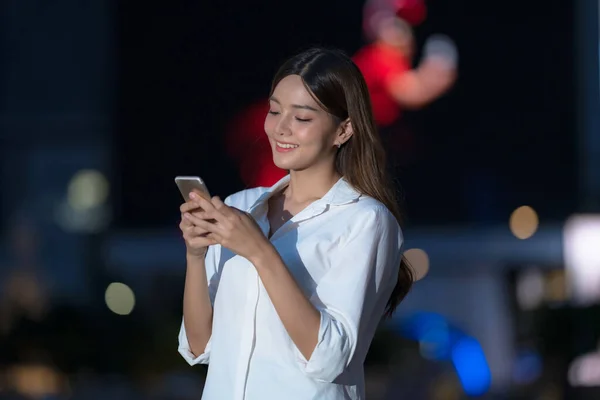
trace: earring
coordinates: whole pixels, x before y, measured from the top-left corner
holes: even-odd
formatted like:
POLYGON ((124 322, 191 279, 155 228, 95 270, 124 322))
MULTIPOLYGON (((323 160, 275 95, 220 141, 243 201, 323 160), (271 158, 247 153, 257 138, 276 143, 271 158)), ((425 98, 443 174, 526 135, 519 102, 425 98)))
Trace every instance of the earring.
POLYGON ((341 143, 337 143, 336 146, 339 148, 337 149, 341 148, 341 143))

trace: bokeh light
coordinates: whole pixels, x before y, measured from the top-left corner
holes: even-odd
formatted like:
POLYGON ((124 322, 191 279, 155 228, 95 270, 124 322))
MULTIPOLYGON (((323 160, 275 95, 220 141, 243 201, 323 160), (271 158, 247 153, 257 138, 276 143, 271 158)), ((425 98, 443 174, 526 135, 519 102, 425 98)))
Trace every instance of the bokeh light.
POLYGON ((532 310, 538 308, 544 299, 545 289, 545 277, 539 269, 529 269, 518 275, 516 286, 516 292, 517 300, 521 309, 526 310, 532 310))
POLYGON ((509 223, 510 229, 513 235, 520 239, 527 239, 534 235, 538 228, 539 222, 538 215, 532 207, 528 206, 522 206, 513 211, 510 217, 509 223))
POLYGON ((119 315, 128 315, 133 311, 135 304, 135 296, 131 288, 123 283, 113 282, 106 288, 105 297, 106 304, 111 311, 119 315))
POLYGON ((479 396, 485 394, 488 390, 491 384, 491 373, 484 353, 480 345, 476 339, 468 336, 463 336, 454 346, 452 352, 452 359, 465 393, 470 396, 479 396))
POLYGON ((421 355, 427 359, 441 361, 451 360, 465 393, 470 396, 478 396, 487 392, 491 384, 491 375, 490 368, 482 347, 477 339, 450 323, 446 317, 438 313, 421 311, 401 320, 400 331, 404 337, 418 342, 421 355))
POLYGON ((108 197, 109 191, 109 185, 107 179, 98 170, 79 170, 72 178, 69 184, 67 197, 68 203, 74 210, 81 211, 97 207, 103 204, 108 197))
POLYGON ((600 251, 597 246, 600 244, 600 215, 575 215, 569 218, 565 225, 563 235, 563 248, 564 260, 568 275, 568 285, 575 302, 581 304, 592 304, 600 301, 600 251))
POLYGON ((412 268, 414 273, 414 280, 417 281, 424 278, 427 274, 429 270, 429 258, 427 254, 424 250, 417 248, 412 248, 405 251, 404 255, 408 261, 412 268))
POLYGON ((522 350, 517 355, 513 371, 513 380, 518 384, 529 384, 538 379, 542 372, 543 366, 543 361, 541 355, 537 352, 533 350, 522 350))
POLYGON ((560 269, 561 270, 557 270, 549 272, 545 281, 545 301, 553 303, 561 303, 566 301, 568 297, 567 283, 566 278, 566 274, 564 270, 560 269))
POLYGON ((574 387, 596 387, 600 386, 600 353, 595 352, 593 353, 583 355, 575 359, 570 366, 568 372, 568 380, 570 385, 574 387))

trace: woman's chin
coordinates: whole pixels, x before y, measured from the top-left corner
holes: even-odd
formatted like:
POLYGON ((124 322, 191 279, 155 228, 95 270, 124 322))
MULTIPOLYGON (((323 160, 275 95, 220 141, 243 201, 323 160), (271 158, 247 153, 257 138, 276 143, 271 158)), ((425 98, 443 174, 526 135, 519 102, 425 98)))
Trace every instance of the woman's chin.
POLYGON ((293 166, 288 163, 282 162, 275 160, 274 159, 274 163, 276 167, 281 169, 284 170, 289 170, 293 169, 293 166))
POLYGON ((282 158, 282 154, 277 153, 273 155, 273 162, 277 167, 281 169, 288 170, 292 169, 294 163, 285 155, 284 154, 282 158))

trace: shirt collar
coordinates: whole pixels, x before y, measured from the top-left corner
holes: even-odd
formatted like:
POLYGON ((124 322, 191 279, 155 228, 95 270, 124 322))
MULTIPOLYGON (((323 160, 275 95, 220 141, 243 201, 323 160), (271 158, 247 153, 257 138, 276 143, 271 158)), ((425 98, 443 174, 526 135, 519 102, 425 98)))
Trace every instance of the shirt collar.
POLYGON ((355 202, 361 197, 361 193, 354 188, 342 177, 337 181, 334 185, 325 195, 321 200, 322 201, 329 205, 336 206, 344 205, 355 202))
MULTIPOLYGON (((362 194, 355 189, 342 177, 338 180, 326 194, 319 200, 316 201, 325 206, 329 205, 334 206, 338 206, 352 203, 357 201, 362 194)), ((260 196, 251 208, 253 209, 267 201, 273 194, 279 191, 289 183, 291 175, 287 174, 260 196)))

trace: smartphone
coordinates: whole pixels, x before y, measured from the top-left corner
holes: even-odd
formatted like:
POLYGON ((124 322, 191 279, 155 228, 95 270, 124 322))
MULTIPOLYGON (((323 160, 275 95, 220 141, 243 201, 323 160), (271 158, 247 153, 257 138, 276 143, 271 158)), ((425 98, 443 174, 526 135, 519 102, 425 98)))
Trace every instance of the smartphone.
POLYGON ((175 182, 178 187, 181 194, 186 202, 190 200, 189 197, 190 192, 195 192, 201 195, 210 200, 211 196, 209 191, 205 183, 200 177, 196 176, 178 176, 175 178, 175 182))

